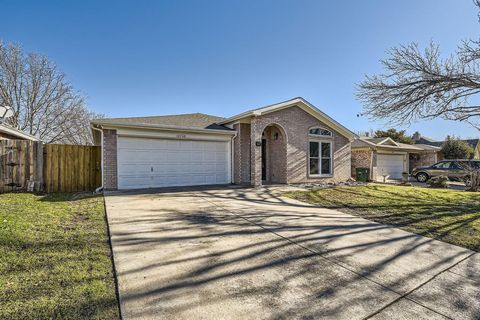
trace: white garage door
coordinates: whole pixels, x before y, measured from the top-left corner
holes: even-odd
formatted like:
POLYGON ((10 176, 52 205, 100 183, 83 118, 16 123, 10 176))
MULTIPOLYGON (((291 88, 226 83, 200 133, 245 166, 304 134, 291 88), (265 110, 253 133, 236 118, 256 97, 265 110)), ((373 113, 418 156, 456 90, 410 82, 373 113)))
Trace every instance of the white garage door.
POLYGON ((378 154, 377 157, 377 179, 383 180, 383 175, 387 175, 391 176, 387 179, 402 179, 402 173, 404 170, 404 155, 378 154))
POLYGON ((229 142, 156 139, 125 137, 119 137, 117 142, 118 180, 118 189, 150 188, 161 187, 217 184, 226 184, 230 182, 229 165, 229 142))

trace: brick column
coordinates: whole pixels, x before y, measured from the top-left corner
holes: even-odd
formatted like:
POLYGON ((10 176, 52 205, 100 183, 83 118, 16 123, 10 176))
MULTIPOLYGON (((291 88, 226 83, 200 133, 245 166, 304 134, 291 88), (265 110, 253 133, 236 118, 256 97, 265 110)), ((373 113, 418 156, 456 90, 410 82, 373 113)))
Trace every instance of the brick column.
POLYGON ((234 126, 233 124, 233 129, 237 131, 237 135, 234 140, 233 145, 234 143, 234 155, 233 153, 234 159, 233 163, 234 165, 233 172, 234 182, 235 184, 239 184, 242 182, 241 179, 242 154, 241 149, 241 136, 242 132, 240 124, 235 124, 234 126))
POLYGON ((116 130, 111 130, 103 129, 103 161, 104 179, 103 184, 105 190, 115 190, 118 188, 117 175, 117 135, 116 130))
POLYGON ((251 183, 254 187, 258 187, 262 185, 262 179, 261 172, 262 174, 261 165, 262 161, 261 154, 261 146, 257 146, 257 142, 261 142, 262 136, 262 132, 258 132, 261 130, 257 123, 256 118, 253 118, 251 122, 251 137, 250 135, 251 143, 251 183))

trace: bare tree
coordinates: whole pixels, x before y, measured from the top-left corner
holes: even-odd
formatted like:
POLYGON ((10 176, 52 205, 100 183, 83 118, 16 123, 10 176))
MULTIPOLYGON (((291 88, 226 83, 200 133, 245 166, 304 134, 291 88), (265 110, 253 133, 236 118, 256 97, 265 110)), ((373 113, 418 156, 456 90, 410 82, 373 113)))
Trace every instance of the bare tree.
POLYGON ((93 117, 100 117, 87 109, 84 96, 75 90, 67 80, 64 74, 51 62, 44 56, 36 54, 25 54, 18 45, 6 45, 0 42, 0 105, 7 105, 13 108, 14 113, 12 117, 5 119, 5 123, 9 124, 32 135, 37 136, 47 143, 60 143, 81 144, 92 143, 89 122, 93 117))
MULTIPOLYGON (((480 130, 480 106, 471 102, 472 98, 480 93, 480 41, 468 40, 460 44, 456 53, 446 58, 442 58, 437 44, 431 43, 422 51, 416 43, 400 46, 389 50, 387 58, 381 61, 385 70, 383 74, 368 76, 358 86, 357 96, 364 106, 364 113, 372 120, 389 120, 396 124, 409 124, 415 120, 439 118, 465 122, 469 123, 480 130)), ((474 4, 480 8, 480 0, 474 0, 474 4)))

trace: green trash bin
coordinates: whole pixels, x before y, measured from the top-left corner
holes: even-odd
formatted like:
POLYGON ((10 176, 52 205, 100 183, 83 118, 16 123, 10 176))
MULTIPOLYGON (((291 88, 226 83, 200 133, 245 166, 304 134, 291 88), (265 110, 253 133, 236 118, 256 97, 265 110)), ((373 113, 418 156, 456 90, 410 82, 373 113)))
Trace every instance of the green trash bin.
POLYGON ((356 180, 358 181, 367 182, 369 178, 369 168, 356 168, 356 180))

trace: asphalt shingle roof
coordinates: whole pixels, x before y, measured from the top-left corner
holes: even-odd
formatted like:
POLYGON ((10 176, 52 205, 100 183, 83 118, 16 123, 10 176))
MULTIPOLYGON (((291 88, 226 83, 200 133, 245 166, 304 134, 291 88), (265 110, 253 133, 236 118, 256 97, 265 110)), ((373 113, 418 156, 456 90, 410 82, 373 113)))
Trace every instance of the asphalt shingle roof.
POLYGON ((192 113, 190 114, 167 115, 161 116, 133 117, 119 118, 114 118, 96 119, 92 121, 92 123, 124 125, 153 125, 169 127, 178 127, 196 129, 205 129, 228 130, 232 130, 225 126, 216 124, 226 118, 200 113, 192 113))
MULTIPOLYGON (((463 141, 470 145, 472 148, 476 148, 478 144, 480 139, 469 139, 465 140, 461 140, 463 141)), ((422 141, 422 144, 424 144, 441 147, 445 141, 434 141, 430 142, 422 141)))

